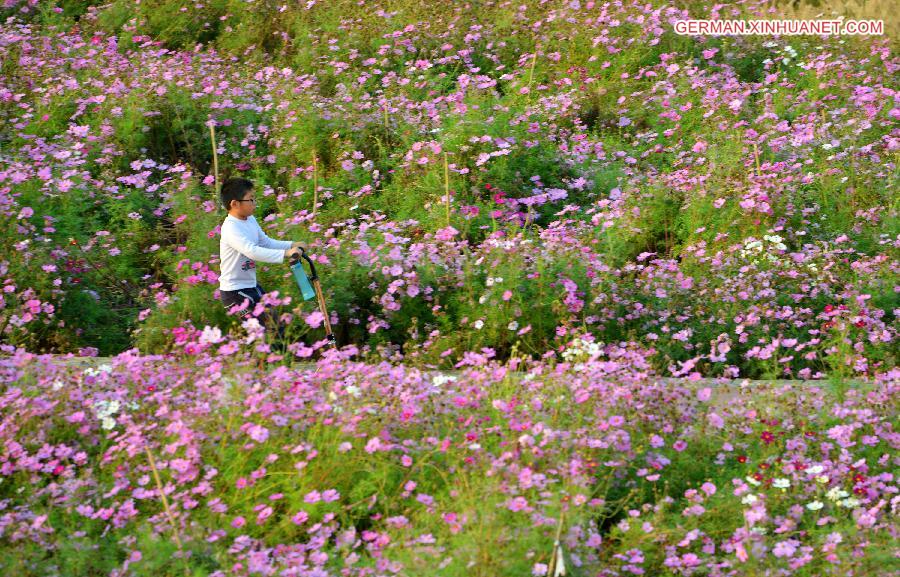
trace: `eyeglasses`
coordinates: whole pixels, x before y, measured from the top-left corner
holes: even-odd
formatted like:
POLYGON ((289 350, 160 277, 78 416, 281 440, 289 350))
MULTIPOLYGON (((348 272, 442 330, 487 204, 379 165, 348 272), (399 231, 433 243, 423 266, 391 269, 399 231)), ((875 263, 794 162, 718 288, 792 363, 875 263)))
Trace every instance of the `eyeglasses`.
POLYGON ((256 202, 255 198, 251 198, 253 199, 234 199, 238 202, 251 202, 255 203, 256 202))

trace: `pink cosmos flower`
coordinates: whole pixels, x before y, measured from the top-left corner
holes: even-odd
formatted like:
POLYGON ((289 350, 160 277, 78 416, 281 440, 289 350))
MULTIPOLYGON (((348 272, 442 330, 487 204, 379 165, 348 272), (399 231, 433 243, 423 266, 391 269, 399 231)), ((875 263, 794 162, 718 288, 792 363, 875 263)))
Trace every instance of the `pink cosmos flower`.
POLYGON ((528 502, 525 498, 521 496, 517 496, 507 502, 507 508, 511 511, 516 512, 524 510, 528 507, 528 502))

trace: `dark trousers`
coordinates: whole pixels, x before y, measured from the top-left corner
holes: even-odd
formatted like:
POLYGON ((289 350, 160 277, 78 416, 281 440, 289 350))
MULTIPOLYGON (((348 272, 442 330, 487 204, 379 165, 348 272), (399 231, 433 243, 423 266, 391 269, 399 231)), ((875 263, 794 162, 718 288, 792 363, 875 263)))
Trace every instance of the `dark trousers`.
MULTIPOLYGON (((241 317, 241 321, 252 314, 255 307, 260 301, 266 292, 258 283, 255 288, 242 289, 231 291, 224 291, 220 290, 221 300, 225 308, 229 309, 235 305, 239 305, 246 300, 250 301, 247 307, 238 313, 241 317)), ((266 308, 257 318, 260 324, 268 330, 274 327, 277 332, 279 342, 283 342, 284 338, 285 325, 278 320, 271 306, 267 306, 266 308)))

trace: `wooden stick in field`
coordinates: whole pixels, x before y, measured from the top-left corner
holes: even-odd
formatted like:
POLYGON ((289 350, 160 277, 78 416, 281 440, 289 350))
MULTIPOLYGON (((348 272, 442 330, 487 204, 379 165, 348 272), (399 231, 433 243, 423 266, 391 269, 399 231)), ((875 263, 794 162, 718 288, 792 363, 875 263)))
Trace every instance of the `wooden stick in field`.
POLYGON ((213 166, 215 181, 215 189, 217 198, 220 192, 220 185, 218 165, 217 147, 214 124, 210 124, 209 126, 211 137, 213 157, 213 166))
POLYGON ((183 544, 180 538, 178 528, 173 514, 164 490, 153 455, 149 448, 145 446, 145 450, 155 483, 163 505, 164 512, 172 528, 173 537, 183 561, 186 575, 190 575, 190 572, 184 552, 183 544))
POLYGON ((537 52, 539 48, 536 44, 534 55, 533 53, 532 61, 530 66, 528 82, 529 88, 533 79, 533 74, 536 62, 537 52))
POLYGON ((317 158, 314 150, 313 157, 313 169, 314 191, 314 195, 312 215, 314 216, 316 214, 317 206, 318 191, 317 180, 317 158))
POLYGON ((760 176, 761 172, 760 165, 759 152, 758 145, 755 141, 753 144, 756 172, 757 176, 760 176))
POLYGON ((450 203, 449 180, 449 173, 447 155, 445 150, 443 155, 444 165, 445 194, 446 206, 446 223, 447 227, 450 227, 450 203))

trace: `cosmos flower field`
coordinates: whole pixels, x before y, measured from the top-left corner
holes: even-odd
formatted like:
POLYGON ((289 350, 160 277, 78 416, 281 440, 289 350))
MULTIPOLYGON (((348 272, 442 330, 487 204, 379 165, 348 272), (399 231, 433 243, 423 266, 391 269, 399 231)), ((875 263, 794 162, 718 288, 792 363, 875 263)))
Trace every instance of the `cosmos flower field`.
POLYGON ((0 571, 13 576, 743 576, 898 575, 898 560, 898 276, 897 163, 900 152, 900 60, 891 37, 690 37, 673 34, 676 19, 760 17, 755 3, 492 2, 464 3, 121 0, 102 3, 5 0, 0 12, 0 571), (253 316, 242 322, 217 302, 220 209, 215 189, 226 176, 249 177, 257 186, 256 218, 270 237, 301 241, 316 264, 338 346, 331 348, 316 301, 303 301, 286 266, 257 264, 257 276, 288 328, 289 346, 280 349, 253 316))

